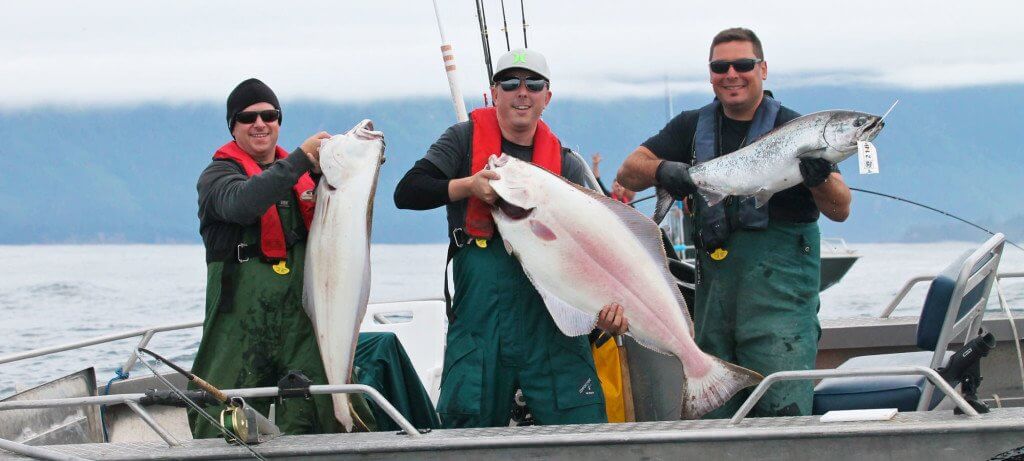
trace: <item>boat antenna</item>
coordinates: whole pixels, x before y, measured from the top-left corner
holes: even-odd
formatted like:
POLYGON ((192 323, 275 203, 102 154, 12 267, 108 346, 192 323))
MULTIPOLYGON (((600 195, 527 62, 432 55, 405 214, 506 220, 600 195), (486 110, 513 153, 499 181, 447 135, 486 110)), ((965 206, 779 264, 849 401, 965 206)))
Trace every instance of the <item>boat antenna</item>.
MULTIPOLYGON (((259 454, 250 446, 229 430, 186 395, 158 372, 140 356, 139 362, 152 372, 154 376, 166 386, 193 410, 221 431, 226 437, 230 437, 234 442, 246 448, 255 458, 266 461, 266 458, 259 454)), ((222 402, 226 401, 226 397, 223 392, 157 354, 144 348, 138 347, 136 354, 143 352, 153 357, 172 368, 177 372, 186 376, 189 380, 194 382, 222 402), (201 382, 216 392, 211 392, 205 387, 198 383, 201 382), (224 400, 220 399, 224 396, 224 400)))
POLYGON ((527 27, 528 25, 525 19, 525 15, 524 0, 521 0, 521 15, 522 19, 523 37, 524 48, 528 48, 527 39, 527 27))
POLYGON ((476 0, 477 13, 481 36, 484 57, 487 73, 488 87, 493 79, 493 72, 489 38, 487 29, 485 12, 482 0, 476 0))
POLYGON ((504 0, 500 1, 502 12, 503 26, 502 31, 504 32, 506 40, 506 50, 510 52, 510 42, 509 38, 508 27, 506 17, 506 11, 504 3, 504 0))
POLYGON ((441 47, 442 57, 449 85, 453 105, 458 122, 463 122, 467 121, 468 117, 464 99, 460 88, 455 57, 452 45, 448 42, 442 22, 437 0, 433 0, 433 4, 434 8, 441 40, 441 47))
MULTIPOLYGON (((883 193, 867 190, 853 187, 849 187, 850 190, 883 197, 907 203, 921 207, 941 214, 957 220, 983 231, 991 235, 995 235, 994 232, 979 225, 945 211, 910 200, 900 197, 883 193)), ((1024 250, 1021 246, 1006 238, 1006 242, 1019 249, 1024 250)))

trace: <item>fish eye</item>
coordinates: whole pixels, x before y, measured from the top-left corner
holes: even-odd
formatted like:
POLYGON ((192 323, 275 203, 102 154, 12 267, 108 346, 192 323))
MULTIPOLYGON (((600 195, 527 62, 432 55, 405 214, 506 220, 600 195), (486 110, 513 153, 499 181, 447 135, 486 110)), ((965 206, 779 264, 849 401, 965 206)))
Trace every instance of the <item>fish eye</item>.
POLYGON ((859 127, 863 126, 866 122, 866 118, 864 117, 859 117, 857 118, 856 118, 853 124, 854 127, 859 127))

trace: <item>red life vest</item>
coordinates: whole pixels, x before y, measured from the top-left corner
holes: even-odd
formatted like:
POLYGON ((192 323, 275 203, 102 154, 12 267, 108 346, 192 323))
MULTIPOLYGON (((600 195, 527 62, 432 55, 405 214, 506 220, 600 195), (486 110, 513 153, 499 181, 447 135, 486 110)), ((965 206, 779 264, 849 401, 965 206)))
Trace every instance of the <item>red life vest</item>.
MULTIPOLYGON (((287 259, 287 249, 283 228, 276 205, 271 205, 261 218, 260 226, 261 238, 261 252, 266 260, 282 260, 287 259)), ((263 171, 259 164, 248 154, 239 147, 235 141, 231 141, 219 148, 214 155, 213 159, 226 159, 231 160, 242 166, 247 176, 251 177, 259 174, 263 171)), ((304 193, 313 191, 315 184, 307 172, 300 176, 293 189, 304 224, 308 230, 312 220, 315 206, 314 202, 300 199, 304 193)), ((277 145, 275 153, 275 158, 280 159, 286 157, 289 153, 277 145)))
MULTIPOLYGON (((473 125, 471 175, 483 170, 492 154, 500 155, 502 136, 496 114, 496 109, 492 107, 476 109, 470 115, 473 125)), ((532 163, 560 176, 562 163, 561 148, 560 142, 543 121, 539 121, 533 140, 533 150, 532 163)), ((490 205, 472 195, 468 200, 466 215, 465 230, 468 235, 475 238, 489 239, 493 236, 494 226, 490 205)))

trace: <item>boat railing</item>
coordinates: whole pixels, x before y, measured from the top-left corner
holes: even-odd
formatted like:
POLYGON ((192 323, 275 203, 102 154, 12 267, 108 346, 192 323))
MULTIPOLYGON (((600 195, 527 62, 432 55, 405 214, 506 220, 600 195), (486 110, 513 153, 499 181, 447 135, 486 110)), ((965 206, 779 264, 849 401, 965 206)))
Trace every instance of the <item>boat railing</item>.
POLYGON ((730 420, 730 424, 734 425, 740 423, 754 407, 771 385, 781 381, 804 380, 817 380, 827 378, 880 376, 899 376, 916 375, 923 376, 950 398, 963 413, 970 416, 979 416, 978 412, 945 380, 933 369, 922 366, 897 366, 893 367, 880 367, 853 369, 833 369, 790 371, 783 371, 774 373, 763 379, 730 420))
MULTIPOLYGON (((913 287, 919 283, 932 281, 938 274, 932 274, 930 275, 920 275, 913 277, 906 281, 902 287, 897 293, 880 315, 880 318, 889 318, 899 305, 909 293, 913 287)), ((1002 272, 997 274, 996 281, 997 286, 1000 279, 1019 278, 1024 278, 1024 272, 1002 272)))
MULTIPOLYGON (((159 424, 139 402, 147 395, 143 393, 132 393, 98 396, 0 402, 0 410, 15 410, 72 407, 91 405, 105 405, 124 404, 134 412, 171 447, 182 445, 168 430, 159 424)), ((370 397, 403 431, 409 437, 420 437, 420 433, 385 397, 372 387, 360 384, 348 384, 344 385, 310 385, 308 391, 312 395, 342 393, 361 393, 370 397)), ((238 398, 263 398, 280 396, 278 387, 263 387, 222 390, 229 399, 238 398)), ((38 451, 28 451, 24 449, 34 447, 0 438, 0 448, 31 456, 47 459, 63 459, 50 457, 55 453, 48 450, 38 451)))
MULTIPOLYGON (((193 321, 195 322, 169 324, 126 331, 61 345, 35 349, 23 352, 0 356, 0 365, 21 360, 42 356, 125 339, 142 336, 137 348, 145 348, 156 333, 199 327, 203 325, 203 321, 193 321)), ((120 370, 126 373, 132 369, 138 359, 134 348, 120 370)))

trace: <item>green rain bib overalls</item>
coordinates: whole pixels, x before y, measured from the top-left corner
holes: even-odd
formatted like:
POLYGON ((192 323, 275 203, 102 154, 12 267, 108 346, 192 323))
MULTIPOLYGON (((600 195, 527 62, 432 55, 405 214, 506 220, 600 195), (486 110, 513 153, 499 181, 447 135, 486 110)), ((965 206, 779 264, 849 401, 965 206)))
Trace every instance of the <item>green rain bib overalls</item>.
MULTIPOLYGON (((221 389, 273 386, 290 370, 301 370, 316 384, 328 384, 312 325, 302 306, 303 272, 306 243, 302 238, 289 247, 284 268, 263 262, 257 256, 238 264, 234 276, 234 298, 230 306, 223 309, 218 308, 222 294, 221 276, 226 263, 219 261, 208 263, 206 310, 202 339, 192 369, 193 373, 221 389)), ((330 395, 318 395, 310 399, 288 399, 276 404, 277 424, 285 434, 329 433, 338 431, 330 395)), ((292 229, 302 226, 294 195, 290 189, 277 206, 283 228, 292 229)), ((219 430, 193 412, 189 412, 189 419, 195 438, 220 437, 219 430)), ((260 241, 259 225, 245 227, 242 240, 245 244, 258 246, 260 241)), ((273 399, 252 399, 246 401, 265 416, 273 399)), ((207 407, 208 413, 218 418, 222 407, 207 407)))
POLYGON ((519 262, 506 251, 500 236, 496 236, 482 248, 473 241, 461 248, 454 256, 454 319, 449 326, 438 410, 444 428, 508 426, 510 420, 514 392, 519 387, 538 424, 600 423, 606 421, 603 397, 586 336, 571 338, 562 334, 552 320, 540 296, 527 278, 519 262))

